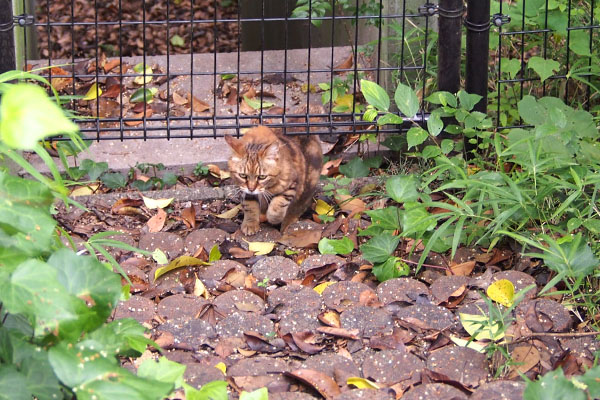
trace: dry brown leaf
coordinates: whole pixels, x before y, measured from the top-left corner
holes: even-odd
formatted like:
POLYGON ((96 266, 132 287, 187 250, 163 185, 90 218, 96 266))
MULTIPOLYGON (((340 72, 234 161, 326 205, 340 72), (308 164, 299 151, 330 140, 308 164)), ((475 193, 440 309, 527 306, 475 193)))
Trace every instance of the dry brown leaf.
POLYGON ((298 369, 285 374, 302 381, 308 384, 316 390, 326 399, 331 399, 340 394, 341 390, 335 380, 322 372, 308 369, 298 369))
POLYGON ((332 327, 339 328, 341 327, 341 322, 340 317, 338 313, 334 311, 326 311, 318 315, 318 319, 323 323, 327 325, 332 327))
POLYGON ((349 216, 353 216, 364 212, 366 208, 366 204, 359 198, 344 194, 340 194, 335 197, 336 202, 341 209, 345 211, 349 212, 349 216))
POLYGON ((116 98, 120 96, 122 89, 121 85, 119 84, 113 84, 109 86, 108 86, 101 96, 101 97, 112 98, 116 98))
POLYGON ((511 363, 508 379, 516 379, 520 374, 518 373, 525 374, 540 362, 540 356, 539 352, 535 346, 528 344, 524 345, 519 345, 512 350, 511 355, 513 363, 511 363))
POLYGON ((297 230, 291 230, 284 234, 278 241, 280 243, 286 246, 300 248, 313 247, 320 241, 321 237, 321 230, 316 230, 301 229, 297 230))
POLYGON ((184 97, 179 94, 180 93, 174 92, 172 94, 172 100, 174 104, 181 105, 186 105, 188 102, 188 100, 184 97))
MULTIPOLYGON (((348 57, 342 62, 336 66, 334 66, 334 70, 344 69, 348 69, 352 68, 354 59, 354 57, 353 53, 350 53, 348 57)), ((336 71, 337 74, 347 72, 345 71, 336 71)))
POLYGON ((244 92, 243 92, 241 97, 243 98, 244 96, 249 98, 253 98, 256 97, 257 93, 254 87, 252 86, 250 86, 250 88, 244 92))
POLYGON ((120 59, 118 58, 117 58, 110 60, 106 61, 103 67, 106 74, 107 73, 109 72, 118 66, 120 65, 120 59))
POLYGON ((257 112, 256 110, 249 105, 247 103, 244 99, 242 99, 240 105, 240 112, 244 114, 249 115, 256 114, 257 112))
POLYGON ((143 213, 139 208, 144 202, 140 199, 123 198, 116 201, 111 208, 111 212, 114 214, 123 215, 138 215, 143 213))
POLYGON ((193 96, 190 94, 188 94, 187 97, 188 102, 190 105, 193 112, 197 113, 201 113, 206 111, 210 109, 210 105, 206 102, 197 98, 197 97, 193 96))
POLYGON ((234 258, 242 259, 249 258, 254 256, 254 252, 242 249, 242 248, 237 247, 233 247, 229 249, 229 254, 234 258))
POLYGON ((163 209, 159 208, 156 214, 147 221, 147 224, 149 228, 149 232, 151 233, 155 233, 161 231, 164 226, 166 219, 167 215, 165 211, 163 209))
POLYGON ((188 228, 192 228, 192 229, 196 227, 196 212, 195 208, 192 204, 190 207, 186 208, 181 212, 181 216, 184 222, 188 227, 188 228))
POLYGON ((475 267, 476 261, 473 260, 458 264, 452 263, 450 265, 450 271, 446 271, 446 275, 450 275, 469 276, 475 267))
POLYGON ((339 167, 343 159, 339 158, 334 160, 330 160, 323 164, 321 175, 328 176, 333 176, 339 173, 339 167))
POLYGON ((317 331, 334 336, 337 336, 354 340, 359 339, 359 329, 354 329, 348 330, 343 328, 327 327, 317 327, 317 331))

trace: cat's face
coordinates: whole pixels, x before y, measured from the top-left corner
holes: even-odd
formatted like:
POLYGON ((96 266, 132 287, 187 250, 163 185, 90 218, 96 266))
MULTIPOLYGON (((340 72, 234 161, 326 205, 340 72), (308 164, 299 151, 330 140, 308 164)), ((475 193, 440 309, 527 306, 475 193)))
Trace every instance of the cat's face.
POLYGON ((269 191, 270 187, 275 185, 278 176, 280 171, 279 164, 280 160, 278 152, 279 148, 278 142, 266 143, 256 143, 251 137, 239 139, 234 138, 226 135, 225 139, 233 151, 228 163, 229 170, 233 178, 245 194, 259 195, 269 191))

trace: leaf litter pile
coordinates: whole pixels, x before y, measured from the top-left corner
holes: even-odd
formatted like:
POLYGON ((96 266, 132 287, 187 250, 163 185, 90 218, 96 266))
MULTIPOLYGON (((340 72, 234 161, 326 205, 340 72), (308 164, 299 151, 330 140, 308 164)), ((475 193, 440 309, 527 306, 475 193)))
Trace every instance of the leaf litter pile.
MULTIPOLYGON (((459 248, 453 260, 445 254, 430 253, 423 268, 416 273, 414 268, 423 245, 401 240, 393 254, 411 269, 411 275, 378 282, 359 247, 365 240, 357 233, 370 224, 363 211, 384 207, 381 198, 365 196, 331 206, 335 201, 321 193, 312 208, 284 234, 264 223, 259 233, 247 238, 239 231, 242 215, 238 201, 227 198, 202 201, 160 197, 160 191, 147 196, 125 191, 117 201, 93 197, 83 201, 90 211, 61 209, 56 219, 75 235, 75 247, 94 234, 103 231, 121 231, 115 238, 153 253, 154 259, 121 250, 110 251, 130 279, 130 299, 118 305, 114 318, 133 317, 150 329, 151 336, 165 351, 167 358, 187 365, 185 377, 196 388, 213 380, 227 380, 233 396, 267 386, 270 399, 498 399, 521 399, 525 385, 520 376, 534 377, 561 366, 566 375, 580 374, 593 365, 598 342, 584 330, 586 323, 577 324, 576 314, 561 304, 559 295, 537 297, 537 290, 550 279, 538 260, 521 255, 511 248, 459 248), (505 327, 500 319, 490 322, 491 309, 510 312, 510 320, 505 327), (513 360, 509 363, 500 349, 508 349, 513 360), (492 299, 485 302, 482 293, 492 299)), ((350 191, 355 194, 368 185, 371 193, 379 182, 357 180, 350 191)), ((338 174, 338 161, 326 162, 323 174, 338 174)), ((137 362, 124 359, 123 364, 135 371, 137 362)), ((156 350, 148 350, 140 359, 156 356, 156 350)), ((225 172, 222 185, 230 183, 225 172)))

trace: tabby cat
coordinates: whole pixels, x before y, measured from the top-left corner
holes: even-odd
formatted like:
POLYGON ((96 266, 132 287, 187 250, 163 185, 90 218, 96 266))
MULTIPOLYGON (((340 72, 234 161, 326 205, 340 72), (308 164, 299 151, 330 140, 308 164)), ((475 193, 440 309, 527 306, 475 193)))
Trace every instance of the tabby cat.
POLYGON ((242 234, 253 235, 259 231, 261 221, 265 219, 272 225, 281 225, 282 232, 305 211, 310 202, 320 175, 322 163, 322 152, 319 139, 315 136, 286 136, 265 126, 258 126, 248 130, 239 140, 229 135, 224 138, 233 151, 228 163, 230 173, 243 192, 244 198, 242 205, 244 217, 241 227, 242 234))

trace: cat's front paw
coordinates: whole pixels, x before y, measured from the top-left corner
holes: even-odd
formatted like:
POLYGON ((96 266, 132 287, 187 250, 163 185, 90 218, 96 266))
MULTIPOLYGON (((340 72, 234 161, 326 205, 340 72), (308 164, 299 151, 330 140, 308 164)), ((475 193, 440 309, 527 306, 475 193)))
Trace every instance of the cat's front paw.
POLYGON ((251 236, 257 233, 260 229, 260 225, 258 221, 256 222, 243 222, 241 226, 241 230, 244 235, 251 236))

